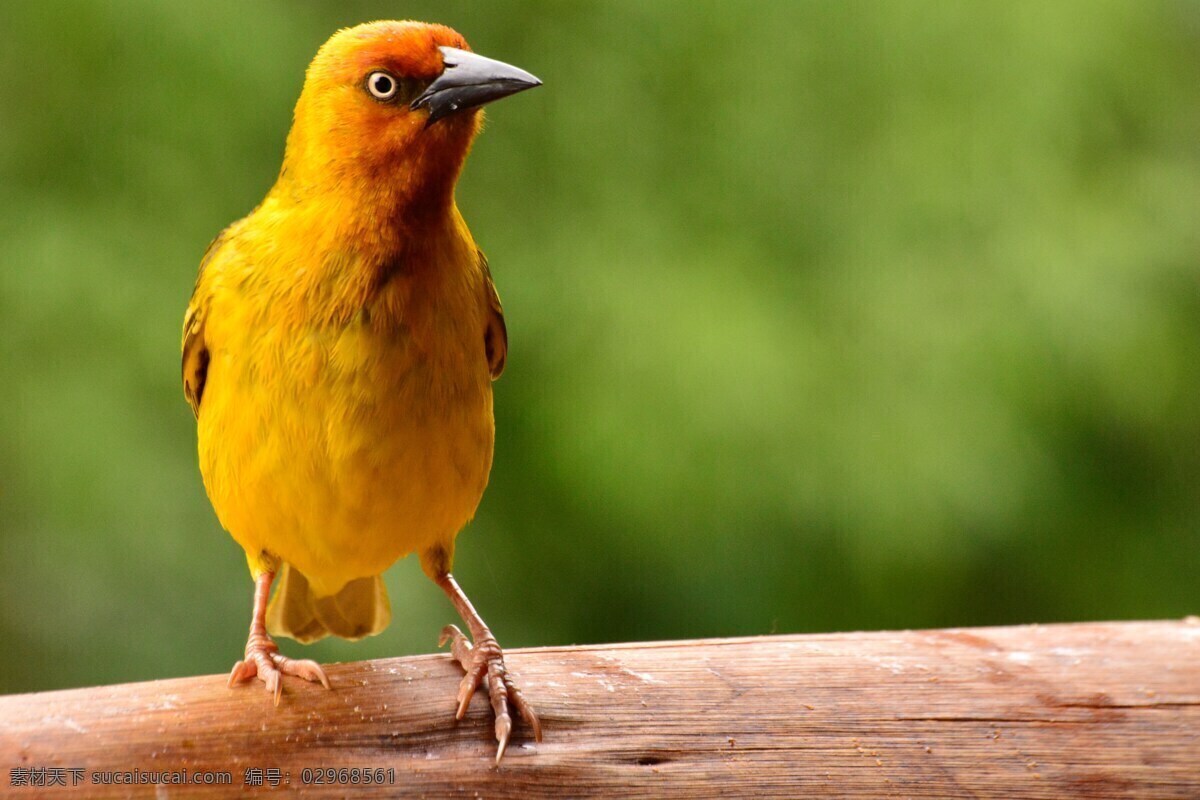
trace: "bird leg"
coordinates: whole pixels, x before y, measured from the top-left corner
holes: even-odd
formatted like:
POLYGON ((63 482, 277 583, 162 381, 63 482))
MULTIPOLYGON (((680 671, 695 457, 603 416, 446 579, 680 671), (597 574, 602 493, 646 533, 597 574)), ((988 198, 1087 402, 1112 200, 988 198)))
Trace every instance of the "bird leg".
POLYGON ((230 687, 256 676, 263 681, 267 690, 272 693, 274 704, 279 705, 282 692, 281 674, 290 675, 321 683, 327 690, 332 687, 322 668, 315 661, 291 659, 279 654, 277 646, 267 633, 265 619, 268 599, 275 572, 265 572, 257 576, 255 583, 254 606, 244 658, 235 664, 227 682, 230 687))
POLYGON ((495 763, 499 763, 505 751, 512 729, 512 719, 509 713, 510 703, 532 729, 536 741, 541 741, 541 729, 538 717, 506 670, 501 649, 488 627, 451 574, 447 572, 434 579, 447 595, 470 630, 470 639, 456 625, 447 625, 441 632, 439 647, 450 641, 452 655, 462 666, 466 673, 458 689, 456 719, 462 719, 477 688, 482 684, 486 685, 495 717, 495 733, 498 745, 495 763))

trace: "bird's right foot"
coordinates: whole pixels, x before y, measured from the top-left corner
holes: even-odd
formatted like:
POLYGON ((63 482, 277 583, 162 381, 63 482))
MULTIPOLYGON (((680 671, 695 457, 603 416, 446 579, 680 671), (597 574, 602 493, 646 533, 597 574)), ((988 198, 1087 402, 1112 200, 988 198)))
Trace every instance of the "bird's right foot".
POLYGON ((263 681, 267 690, 272 694, 275 706, 279 704, 282 692, 282 675, 291 675, 313 682, 320 682, 327 690, 332 687, 322 668, 315 661, 291 659, 280 654, 277 646, 267 633, 265 620, 268 597, 274 576, 274 572, 264 572, 255 577, 255 591, 252 618, 244 658, 235 664, 229 676, 228 686, 232 687, 256 676, 263 681))
POLYGON ((247 644, 244 659, 237 662, 230 673, 228 685, 232 687, 256 676, 263 681, 268 692, 272 693, 274 705, 279 705, 282 692, 282 675, 292 675, 321 685, 330 690, 331 685, 321 666, 314 661, 288 658, 280 654, 277 645, 264 633, 260 635, 252 634, 247 644))

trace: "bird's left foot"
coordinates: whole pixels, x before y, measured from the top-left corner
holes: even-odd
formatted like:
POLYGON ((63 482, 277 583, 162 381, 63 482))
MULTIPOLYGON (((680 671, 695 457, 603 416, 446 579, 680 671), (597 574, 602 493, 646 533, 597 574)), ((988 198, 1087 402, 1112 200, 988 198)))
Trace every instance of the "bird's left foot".
POLYGON ((495 733, 498 745, 495 763, 499 763, 504 753, 512 731, 512 719, 509 713, 509 703, 514 707, 519 715, 532 729, 536 741, 542 741, 540 720, 509 674, 504 663, 503 652, 489 632, 474 643, 455 625, 447 625, 441 632, 439 647, 450 641, 452 655, 466 671, 458 690, 456 719, 462 719, 477 688, 485 682, 495 717, 495 733))

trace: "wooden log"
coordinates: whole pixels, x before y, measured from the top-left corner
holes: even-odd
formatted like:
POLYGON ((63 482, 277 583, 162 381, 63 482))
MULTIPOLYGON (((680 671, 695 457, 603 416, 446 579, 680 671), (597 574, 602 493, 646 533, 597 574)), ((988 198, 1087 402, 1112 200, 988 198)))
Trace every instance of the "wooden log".
POLYGON ((224 675, 0 697, 0 793, 7 797, 235 797, 287 789, 312 796, 703 798, 721 796, 879 798, 1200 798, 1200 621, 1104 623, 688 641, 511 651, 508 664, 543 717, 545 741, 535 745, 521 725, 501 766, 494 766, 490 709, 478 694, 464 722, 451 718, 460 670, 443 654, 330 666, 333 692, 288 678, 282 704, 276 709, 259 683, 228 690, 224 675), (217 786, 175 784, 207 775, 229 783, 217 786), (141 779, 138 785, 97 783, 141 779))

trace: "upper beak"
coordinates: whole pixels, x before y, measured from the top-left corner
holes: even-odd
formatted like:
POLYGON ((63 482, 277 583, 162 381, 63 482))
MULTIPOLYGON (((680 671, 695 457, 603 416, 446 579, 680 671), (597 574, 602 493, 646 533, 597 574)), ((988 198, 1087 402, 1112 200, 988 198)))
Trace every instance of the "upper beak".
POLYGON ((409 105, 413 110, 426 106, 429 110, 428 125, 454 113, 478 107, 490 102, 539 85, 541 81, 529 73, 514 66, 455 48, 444 46, 438 48, 443 53, 444 71, 409 105))

